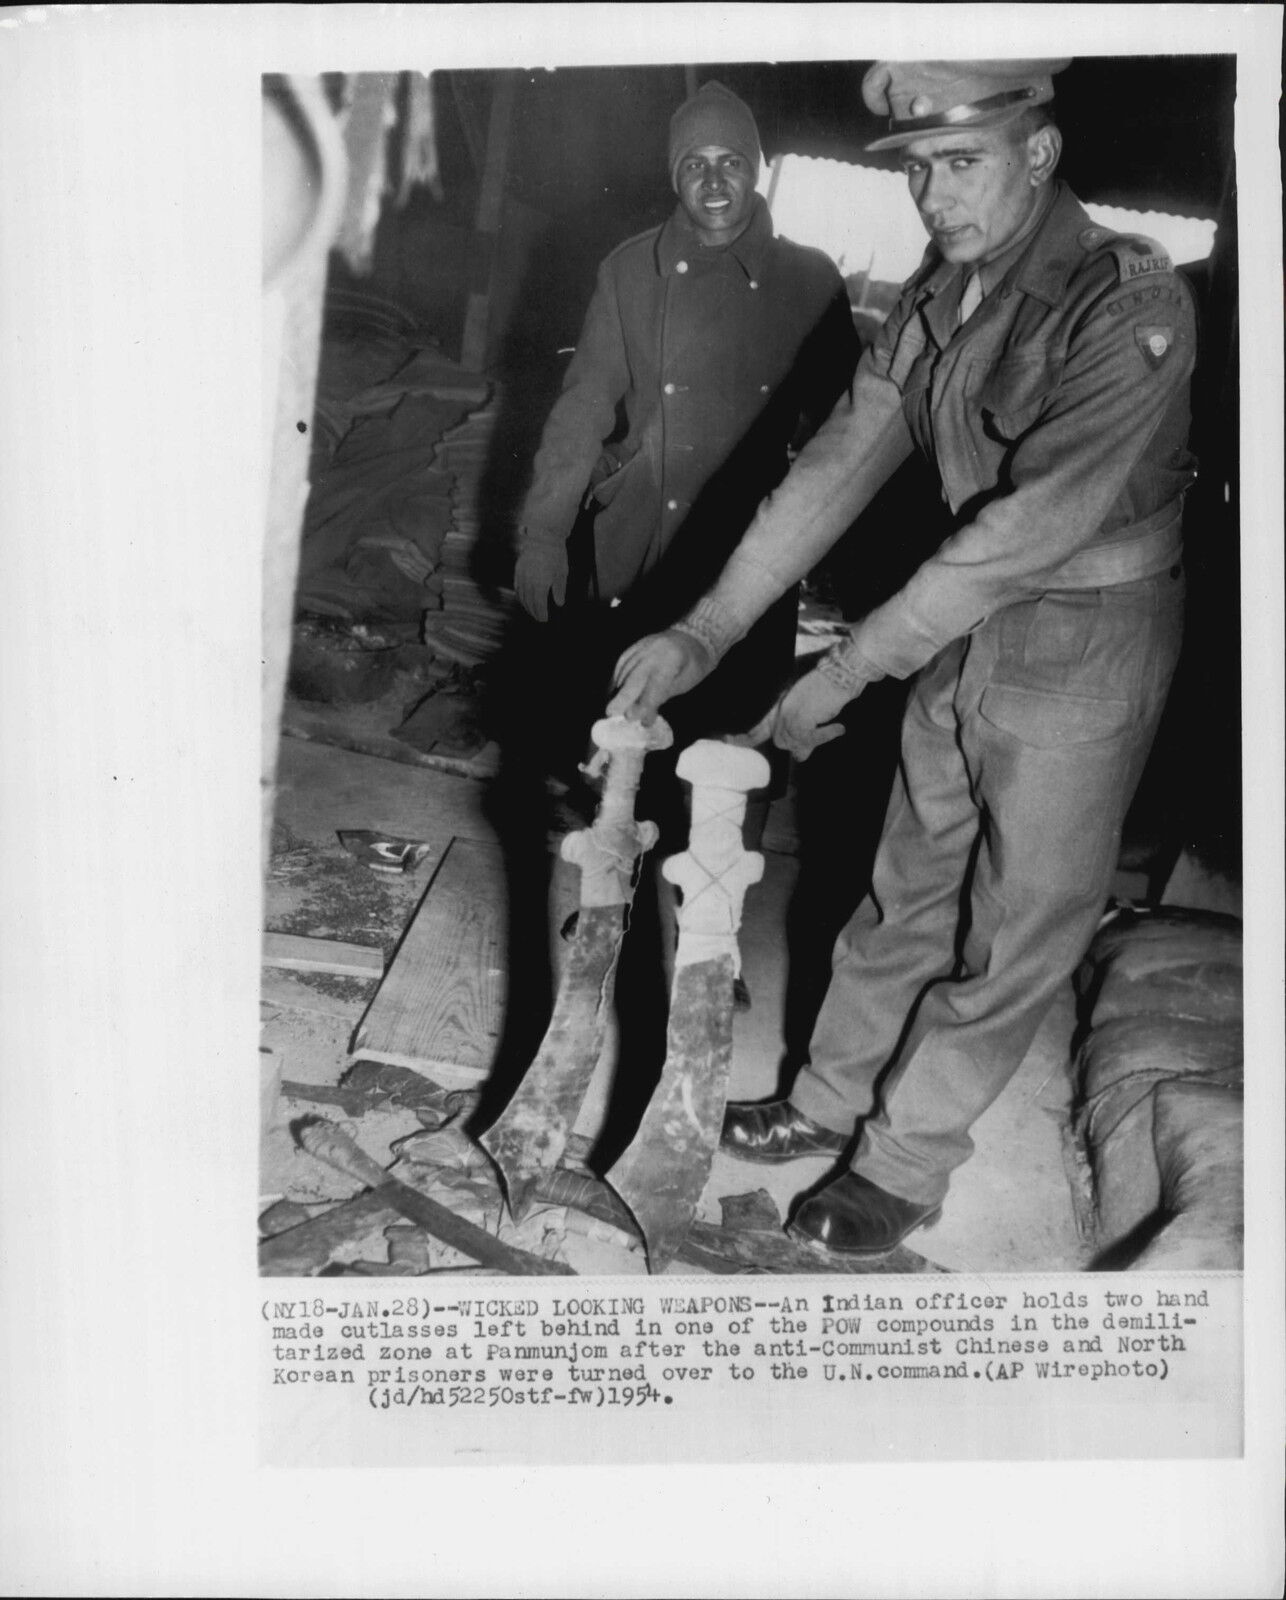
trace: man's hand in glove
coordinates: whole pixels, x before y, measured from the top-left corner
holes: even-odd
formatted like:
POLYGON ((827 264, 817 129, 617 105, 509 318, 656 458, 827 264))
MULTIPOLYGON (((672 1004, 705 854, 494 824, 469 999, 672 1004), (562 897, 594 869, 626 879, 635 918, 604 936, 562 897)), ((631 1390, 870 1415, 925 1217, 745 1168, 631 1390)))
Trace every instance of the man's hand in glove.
POLYGON ((667 701, 692 689, 712 671, 715 663, 710 653, 691 635, 676 629, 642 638, 623 652, 616 665, 613 682, 617 692, 605 708, 608 716, 624 715, 646 726, 653 722, 660 707, 667 701))
POLYGON ((789 689, 779 703, 773 728, 773 743, 799 760, 807 759, 814 749, 843 735, 845 728, 835 720, 844 707, 860 693, 860 689, 841 687, 817 669, 813 669, 789 689))
POLYGON ((519 602, 525 611, 537 621, 548 621, 550 597, 555 605, 560 607, 565 603, 568 573, 568 560, 565 542, 526 538, 520 547, 515 570, 515 588, 519 602))

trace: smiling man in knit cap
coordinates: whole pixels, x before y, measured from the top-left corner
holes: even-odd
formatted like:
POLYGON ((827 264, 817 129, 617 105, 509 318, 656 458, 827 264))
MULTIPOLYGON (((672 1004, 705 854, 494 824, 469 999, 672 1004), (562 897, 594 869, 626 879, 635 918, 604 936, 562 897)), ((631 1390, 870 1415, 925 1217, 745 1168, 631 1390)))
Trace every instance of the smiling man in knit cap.
MULTIPOLYGON (((725 87, 710 81, 674 113, 669 129, 668 174, 678 202, 668 221, 623 243, 605 259, 559 398, 546 422, 522 512, 515 584, 522 607, 538 624, 546 673, 526 685, 544 738, 556 713, 579 749, 601 708, 616 657, 627 643, 676 621, 712 583, 765 495, 786 475, 790 451, 824 420, 850 381, 859 351, 843 281, 829 257, 773 236, 771 218, 755 186, 763 157, 751 109, 725 87)), ((790 586, 698 692, 672 708, 676 751, 697 736, 745 731, 769 710, 791 670, 795 624, 794 586, 790 586)), ((677 782, 667 788, 677 814, 655 818, 681 827, 682 794, 677 782)))
POLYGON ((1148 753, 1177 660, 1182 622, 1181 513, 1193 466, 1186 448, 1195 335, 1192 296, 1157 243, 1097 227, 1055 173, 1062 141, 1049 109, 1062 61, 878 62, 864 78, 864 100, 888 130, 870 149, 899 149, 912 200, 932 241, 840 404, 763 507, 709 596, 674 628, 624 653, 610 710, 647 720, 673 695, 691 691, 768 607, 833 545, 898 465, 917 449, 935 466, 955 529, 894 597, 872 611, 782 699, 773 737, 799 759, 840 732, 839 710, 880 677, 914 678, 903 725, 902 754, 868 895, 841 936, 807 1065, 785 1101, 729 1106, 723 1146, 745 1160, 768 1162, 856 1149, 845 1171, 798 1208, 791 1229, 800 1238, 853 1257, 879 1257, 939 1213, 951 1171, 971 1155, 970 1127, 1016 1073, 1051 1002, 1087 948, 1110 892, 1123 819, 1148 753))

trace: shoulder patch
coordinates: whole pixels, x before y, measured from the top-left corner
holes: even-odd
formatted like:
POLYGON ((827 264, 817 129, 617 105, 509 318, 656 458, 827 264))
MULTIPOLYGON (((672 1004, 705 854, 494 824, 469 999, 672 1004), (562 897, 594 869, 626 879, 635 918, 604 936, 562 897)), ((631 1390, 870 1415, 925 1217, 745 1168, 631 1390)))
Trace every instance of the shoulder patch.
POLYGON ((1126 283, 1140 277, 1158 273, 1168 274, 1173 272, 1173 263, 1163 248, 1156 242, 1143 237, 1120 236, 1111 243, 1110 250, 1117 263, 1119 281, 1126 283))
POLYGON ((1136 343, 1148 366, 1154 370, 1162 365, 1175 343, 1175 329, 1173 324, 1155 324, 1151 325, 1136 325, 1134 330, 1136 343))
POLYGON ((1081 231, 1077 242, 1088 251, 1101 250, 1112 258, 1116 266, 1118 283, 1130 283, 1139 278, 1156 274, 1170 274, 1174 270, 1172 261, 1162 246, 1155 241, 1143 236, 1118 234, 1101 227, 1092 227, 1081 231))

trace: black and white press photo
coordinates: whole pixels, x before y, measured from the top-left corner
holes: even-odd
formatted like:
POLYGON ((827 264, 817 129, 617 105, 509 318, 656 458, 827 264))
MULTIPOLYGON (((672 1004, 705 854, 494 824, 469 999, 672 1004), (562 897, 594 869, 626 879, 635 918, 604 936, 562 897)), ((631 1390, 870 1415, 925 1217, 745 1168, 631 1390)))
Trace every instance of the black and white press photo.
POLYGON ((1286 841, 1279 4, 503 3, 0 8, 0 524, 15 577, 0 639, 5 862, 0 1101, 0 1587, 17 1594, 620 1596, 1269 1596, 1282 1593, 1286 841))
POLYGON ((1239 323, 1234 55, 836 60, 265 76, 264 284, 276 359, 266 637, 261 1269, 268 1276, 894 1274, 1237 1270, 1242 1260, 1239 323))

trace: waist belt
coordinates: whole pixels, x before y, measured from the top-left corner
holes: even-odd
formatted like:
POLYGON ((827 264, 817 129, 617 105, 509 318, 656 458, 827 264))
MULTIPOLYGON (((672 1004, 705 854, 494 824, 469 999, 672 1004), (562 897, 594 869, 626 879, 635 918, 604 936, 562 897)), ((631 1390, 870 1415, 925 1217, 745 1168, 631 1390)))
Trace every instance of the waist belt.
POLYGON ((1176 564, 1182 555, 1182 503, 1174 503, 1131 527, 1126 537, 1081 551, 1047 576, 1043 586, 1049 589, 1083 589, 1104 588, 1148 578, 1176 564))

